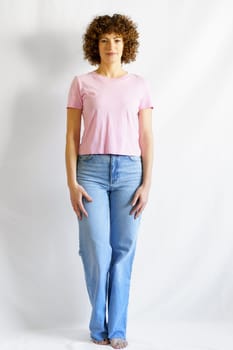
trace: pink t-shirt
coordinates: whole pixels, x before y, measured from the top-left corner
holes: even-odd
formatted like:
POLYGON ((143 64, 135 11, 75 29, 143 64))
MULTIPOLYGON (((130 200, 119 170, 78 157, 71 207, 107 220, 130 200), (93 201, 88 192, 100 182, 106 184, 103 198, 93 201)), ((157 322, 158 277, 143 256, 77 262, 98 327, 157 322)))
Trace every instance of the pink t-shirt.
POLYGON ((139 144, 139 132, 138 113, 140 109, 153 108, 149 91, 148 85, 144 78, 138 75, 129 73, 119 78, 111 78, 104 76, 92 71, 73 78, 68 95, 67 107, 81 109, 83 119, 84 129, 79 148, 79 154, 109 154, 132 155, 141 155, 141 150, 139 144))

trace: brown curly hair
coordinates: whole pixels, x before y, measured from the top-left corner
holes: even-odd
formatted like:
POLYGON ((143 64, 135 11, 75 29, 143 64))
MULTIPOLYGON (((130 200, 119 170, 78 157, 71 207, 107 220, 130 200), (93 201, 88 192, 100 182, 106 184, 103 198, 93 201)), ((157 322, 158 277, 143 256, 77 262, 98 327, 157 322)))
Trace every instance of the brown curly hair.
POLYGON ((96 65, 100 63, 100 59, 99 50, 98 46, 100 37, 104 34, 108 34, 115 33, 122 36, 124 45, 121 60, 122 63, 128 63, 132 61, 135 61, 138 50, 139 43, 138 40, 139 34, 137 30, 137 25, 127 16, 119 14, 113 14, 112 16, 106 15, 100 16, 96 16, 88 26, 86 31, 83 37, 83 44, 84 58, 88 60, 91 65, 96 65))

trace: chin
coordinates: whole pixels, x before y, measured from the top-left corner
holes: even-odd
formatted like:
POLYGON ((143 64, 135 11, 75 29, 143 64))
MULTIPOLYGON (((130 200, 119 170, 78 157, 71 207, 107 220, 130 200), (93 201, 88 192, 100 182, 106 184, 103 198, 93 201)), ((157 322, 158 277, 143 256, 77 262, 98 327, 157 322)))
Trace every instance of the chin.
POLYGON ((117 59, 119 58, 113 57, 108 57, 104 60, 107 62, 116 63, 119 61, 119 62, 122 60, 117 59))

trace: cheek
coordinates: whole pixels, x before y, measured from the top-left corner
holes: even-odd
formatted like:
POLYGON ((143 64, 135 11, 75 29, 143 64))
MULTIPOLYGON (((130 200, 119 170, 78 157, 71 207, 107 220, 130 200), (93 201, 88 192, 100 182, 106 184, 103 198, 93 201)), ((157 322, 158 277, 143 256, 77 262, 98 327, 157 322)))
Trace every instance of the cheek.
POLYGON ((100 55, 103 51, 103 48, 100 44, 99 46, 99 53, 100 55))

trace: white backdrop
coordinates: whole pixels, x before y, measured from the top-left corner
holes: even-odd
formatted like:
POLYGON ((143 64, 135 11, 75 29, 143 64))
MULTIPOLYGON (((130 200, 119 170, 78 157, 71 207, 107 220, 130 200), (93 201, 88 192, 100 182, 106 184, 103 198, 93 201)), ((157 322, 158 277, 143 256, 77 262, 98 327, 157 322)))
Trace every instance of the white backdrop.
POLYGON ((232 102, 233 74, 233 2, 225 0, 149 1, 122 0, 116 1, 46 0, 0 0, 1 44, 1 76, 0 175, 1 236, 0 247, 0 332, 23 329, 87 327, 90 309, 84 282, 82 266, 78 253, 78 230, 76 218, 70 205, 65 172, 65 138, 67 93, 73 76, 95 69, 83 60, 81 37, 87 25, 95 15, 122 13, 130 16, 137 23, 140 34, 140 48, 137 61, 124 67, 129 71, 143 75, 149 81, 155 106, 153 113, 153 126, 155 142, 155 158, 151 194, 142 222, 133 272, 128 322, 150 322, 151 327, 158 322, 233 322, 233 226, 232 219, 233 197, 233 106, 232 102))

